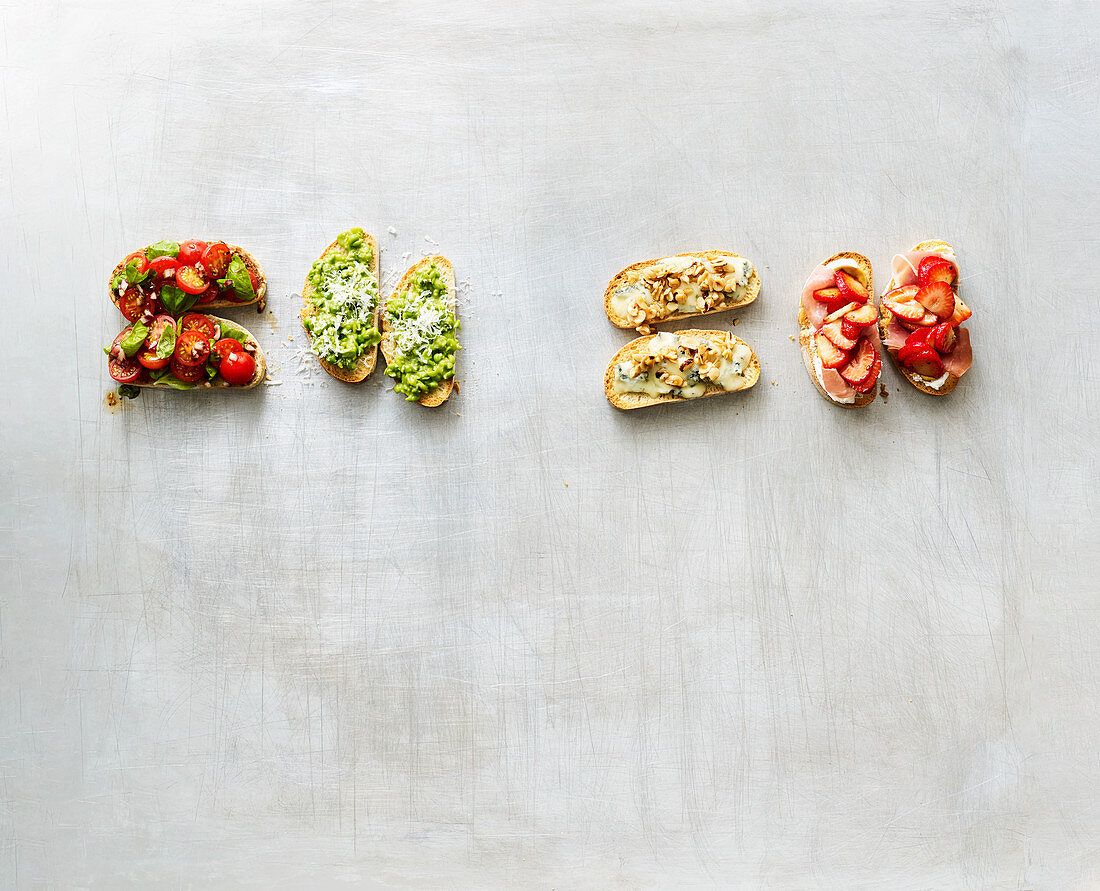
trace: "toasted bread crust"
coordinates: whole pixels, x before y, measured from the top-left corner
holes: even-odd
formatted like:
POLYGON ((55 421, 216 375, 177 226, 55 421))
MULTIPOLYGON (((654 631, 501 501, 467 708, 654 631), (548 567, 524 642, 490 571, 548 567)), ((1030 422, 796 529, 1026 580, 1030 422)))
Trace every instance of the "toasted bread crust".
MULTIPOLYGON (((749 261, 752 269, 745 292, 739 299, 726 302, 705 312, 687 313, 672 313, 661 318, 647 321, 642 324, 650 324, 679 320, 726 311, 748 305, 758 298, 761 285, 755 266, 749 261)), ((636 324, 615 312, 612 307, 611 299, 613 294, 621 285, 626 275, 631 272, 646 267, 669 257, 664 257, 637 262, 623 269, 613 277, 605 290, 604 301, 605 312, 610 321, 617 327, 627 329, 636 328, 636 324)), ((722 257, 736 257, 748 260, 733 251, 708 250, 671 255, 678 257, 704 257, 712 260, 722 257)))
MULTIPOLYGON (((265 273, 256 259, 245 249, 227 242, 227 246, 231 252, 240 255, 248 268, 256 277, 258 281, 255 299, 244 302, 240 302, 221 299, 193 307, 191 311, 204 312, 205 310, 248 306, 264 301, 266 295, 267 285, 265 273)), ((120 261, 112 271, 108 280, 108 291, 113 303, 118 309, 121 297, 111 287, 111 283, 123 270, 123 261, 120 261)))
MULTIPOLYGON (((897 360, 898 350, 886 347, 887 330, 893 317, 892 313, 880 303, 878 324, 883 348, 888 352, 895 367, 909 383, 922 392, 935 396, 942 396, 954 391, 961 377, 949 373, 942 387, 936 389, 929 386, 922 377, 907 369, 897 360)), ((938 251, 946 249, 954 253, 952 245, 944 240, 932 239, 917 243, 909 251, 938 251)), ((883 294, 884 295, 896 287, 896 282, 892 276, 883 294)))
MULTIPOLYGON (((452 264, 445 256, 435 255, 424 258, 407 269, 393 291, 393 295, 408 289, 413 277, 422 269, 426 268, 433 263, 440 269, 444 283, 447 289, 447 304, 449 309, 457 315, 456 304, 456 282, 452 264)), ((384 301, 380 301, 381 307, 380 319, 382 336, 381 349, 387 363, 391 363, 396 353, 392 335, 392 327, 384 301)), ((444 381, 433 390, 421 396, 417 401, 421 405, 428 407, 436 407, 446 401, 454 388, 454 377, 444 381)))
MULTIPOLYGON (((813 329, 800 300, 798 316, 799 330, 799 344, 805 366, 812 382, 820 394, 832 404, 846 409, 863 407, 873 402, 877 394, 877 386, 866 393, 857 393, 855 401, 851 403, 838 402, 824 389, 817 377, 814 360, 817 356, 817 349, 813 329)), ((838 259, 845 259, 854 262, 865 275, 868 283, 869 300, 873 305, 873 273, 870 261, 862 254, 844 251, 833 255, 818 265, 826 265, 838 259)))
MULTIPOLYGON (((322 368, 330 375, 339 380, 349 383, 359 383, 366 379, 375 369, 377 358, 377 345, 359 357, 354 367, 348 371, 324 359, 317 357, 322 368)), ((300 316, 307 339, 311 343, 310 333, 303 323, 315 314, 315 309, 312 305, 311 300, 314 289, 307 275, 302 292, 302 305, 300 316)), ((377 284, 379 280, 380 259, 376 241, 370 233, 364 233, 364 241, 372 247, 372 270, 377 284)), ((340 252, 338 241, 334 239, 321 254, 321 258, 340 252)), ((374 311, 374 325, 379 326, 379 308, 382 302, 379 294, 374 311)))
MULTIPOLYGON (((232 386, 219 377, 216 381, 207 385, 197 384, 191 389, 195 390, 216 389, 231 389, 235 390, 250 389, 259 385, 266 378, 266 358, 259 344, 251 332, 238 323, 202 312, 217 323, 227 323, 245 332, 247 338, 245 345, 252 344, 255 348, 253 354, 256 360, 256 368, 252 379, 249 383, 242 386, 232 386)), ((169 388, 151 382, 130 384, 132 386, 164 390, 169 388)))
POLYGON ((640 393, 619 393, 614 390, 614 369, 617 364, 641 352, 656 335, 649 335, 636 338, 625 345, 612 357, 605 372, 604 387, 606 398, 616 408, 627 410, 665 403, 680 403, 693 402, 710 397, 747 390, 758 382, 761 371, 760 362, 755 352, 749 344, 729 332, 720 330, 686 329, 674 332, 678 335, 691 336, 703 336, 745 346, 753 356, 745 375, 748 383, 738 390, 727 390, 709 383, 706 390, 700 397, 686 398, 669 394, 653 397, 640 393))

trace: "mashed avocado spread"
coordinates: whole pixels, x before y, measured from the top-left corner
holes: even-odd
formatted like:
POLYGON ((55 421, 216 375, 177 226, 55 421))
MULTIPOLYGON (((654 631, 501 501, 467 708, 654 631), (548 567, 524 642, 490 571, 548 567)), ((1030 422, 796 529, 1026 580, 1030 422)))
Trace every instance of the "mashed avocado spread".
POLYGON ((440 269, 433 263, 415 274, 407 290, 391 295, 386 304, 386 310, 392 333, 395 354, 385 373, 396 380, 394 391, 405 394, 407 401, 415 401, 454 376, 455 354, 460 348, 455 335, 460 325, 454 313, 447 305, 447 288, 440 269))
POLYGON ((312 351, 319 357, 346 370, 352 369, 363 354, 379 343, 381 338, 374 317, 378 296, 378 282, 373 270, 373 248, 366 243, 364 230, 355 226, 337 237, 338 251, 314 261, 307 279, 314 289, 308 299, 313 312, 303 323, 310 336, 312 351))

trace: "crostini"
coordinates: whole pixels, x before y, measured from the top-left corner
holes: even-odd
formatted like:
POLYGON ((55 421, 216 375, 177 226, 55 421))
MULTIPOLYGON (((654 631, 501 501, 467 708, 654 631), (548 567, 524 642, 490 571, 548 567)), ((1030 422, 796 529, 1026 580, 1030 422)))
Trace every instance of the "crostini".
POLYGON ((192 312, 177 320, 167 313, 138 319, 125 328, 104 351, 107 355, 110 376, 123 387, 156 387, 183 390, 206 388, 224 388, 247 389, 257 386, 266 376, 266 358, 251 333, 234 322, 214 316, 192 312))
POLYGON ((752 303, 759 295, 760 279, 751 262, 736 253, 721 251, 702 251, 635 263, 616 274, 606 288, 604 300, 605 311, 612 324, 623 329, 636 328, 656 322, 677 320, 724 311, 752 303))
POLYGON ((873 290, 872 267, 867 258, 857 253, 841 252, 824 261, 812 271, 802 291, 798 316, 799 328, 799 343, 807 371, 817 390, 831 403, 848 408, 865 406, 875 399, 877 382, 881 368, 877 323, 878 315, 871 297, 873 290))
POLYGON ((378 295, 379 258, 375 238, 356 226, 340 234, 313 263, 303 286, 301 320, 312 350, 327 373, 340 380, 351 383, 361 382, 371 374, 376 364, 378 344, 381 340, 378 319, 379 304, 378 295))
POLYGON ((381 348, 387 363, 386 374, 395 380, 394 390, 426 407, 437 407, 448 399, 454 387, 455 360, 458 349, 457 331, 461 327, 456 315, 455 277, 452 265, 445 256, 429 256, 410 267, 382 306, 381 314, 382 332, 381 348))
POLYGON ((687 329, 675 333, 665 332, 637 338, 620 349, 611 360, 605 373, 604 384, 605 396, 614 407, 626 410, 665 403, 684 402, 750 389, 760 378, 760 363, 752 348, 745 342, 726 331, 716 330, 687 329))
POLYGON ((973 362, 969 331, 961 326, 973 313, 957 295, 958 271, 954 250, 949 243, 939 240, 929 240, 915 245, 910 251, 895 255, 892 262, 892 277, 880 301, 878 325, 882 340, 900 372, 915 387, 925 393, 940 396, 950 393, 973 362))
POLYGON ((249 305, 264 300, 267 287, 264 272, 253 256, 242 248, 220 241, 208 243, 197 239, 181 242, 161 241, 129 254, 112 271, 109 281, 109 293, 112 301, 129 321, 135 321, 151 308, 153 314, 164 313, 177 317, 197 306, 207 309, 249 305))

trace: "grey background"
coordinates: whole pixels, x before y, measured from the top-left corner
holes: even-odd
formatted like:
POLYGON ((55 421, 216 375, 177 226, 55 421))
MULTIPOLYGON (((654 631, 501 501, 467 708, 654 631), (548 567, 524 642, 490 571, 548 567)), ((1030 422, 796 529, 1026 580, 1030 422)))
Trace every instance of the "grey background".
POLYGON ((0 279, 5 333, 0 376, 0 884, 6 887, 673 887, 1067 888, 1100 885, 1097 729, 1096 348, 1099 10, 1096 4, 713 4, 200 2, 169 4, 17 1, 0 8, 0 279), (957 245, 976 364, 949 399, 923 397, 887 366, 889 397, 858 413, 833 409, 814 392, 791 340, 800 284, 817 261, 842 248, 867 253, 882 284, 893 252, 938 235, 957 245), (103 282, 122 254, 157 239, 221 236, 254 251, 270 277, 269 313, 235 312, 268 350, 276 383, 249 393, 152 393, 112 411, 102 348, 123 325, 103 282), (356 223, 378 236, 387 284, 424 251, 448 254, 462 282, 461 393, 435 413, 403 403, 380 373, 356 389, 322 376, 302 349, 297 296, 310 262, 337 232, 356 223), (606 323, 600 299, 606 280, 630 261, 709 246, 736 249, 756 262, 765 285, 736 327, 763 359, 763 380, 745 395, 622 415, 607 406, 599 386, 606 361, 629 336, 606 323))

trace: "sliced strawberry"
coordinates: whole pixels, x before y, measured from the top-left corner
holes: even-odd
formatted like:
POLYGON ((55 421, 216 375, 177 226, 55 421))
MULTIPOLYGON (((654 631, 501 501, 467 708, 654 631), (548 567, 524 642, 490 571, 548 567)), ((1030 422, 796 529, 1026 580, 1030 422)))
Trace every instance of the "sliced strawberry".
POLYGON ((943 355, 949 355, 955 348, 957 341, 957 336, 953 327, 948 323, 942 323, 927 329, 929 333, 927 341, 937 352, 943 355))
POLYGON ((955 304, 955 309, 949 323, 954 327, 956 327, 968 319, 972 316, 972 312, 956 295, 955 304))
POLYGON ((902 322, 906 322, 919 323, 926 313, 925 307, 915 302, 899 303, 888 297, 883 297, 881 303, 885 307, 902 322))
POLYGON ((857 383, 851 384, 858 393, 862 394, 871 390, 877 382, 882 367, 881 357, 876 353, 872 367, 865 379, 857 383))
POLYGON ((850 362, 840 369, 841 377, 850 384, 864 382, 872 369, 877 353, 869 338, 861 338, 850 362))
POLYGON ((829 287, 817 290, 812 294, 816 300, 826 303, 831 303, 836 301, 840 298, 839 289, 835 287, 829 287))
POLYGON ((944 258, 936 256, 927 256, 921 260, 918 270, 918 279, 920 286, 924 287, 934 282, 942 282, 952 286, 957 279, 957 269, 952 262, 944 258))
POLYGON ((837 368, 847 363, 849 356, 849 352, 841 349, 831 342, 824 334, 819 332, 814 336, 818 354, 821 359, 824 368, 837 368))
POLYGON ((899 350, 897 358, 900 363, 914 372, 923 376, 933 378, 939 377, 943 372, 943 361, 932 347, 926 344, 916 344, 911 346, 906 346, 899 350))
POLYGON ((864 304, 856 308, 846 314, 845 318, 855 324, 864 327, 877 321, 878 317, 878 313, 873 305, 869 304, 864 304))
POLYGON ((915 322, 910 321, 898 318, 899 323, 909 331, 919 330, 925 327, 934 326, 938 321, 937 317, 931 313, 926 312, 921 319, 915 322))
POLYGON ((917 302, 924 306, 927 311, 935 315, 938 319, 945 320, 951 318, 954 312, 955 298, 954 293, 950 285, 945 282, 937 281, 921 288, 916 298, 917 302))
POLYGON ((841 270, 835 270, 835 281, 841 298, 850 301, 865 303, 869 296, 866 288, 856 278, 841 270))
POLYGON ((824 335, 838 347, 844 350, 849 350, 855 347, 856 343, 855 339, 846 337, 843 332, 841 320, 822 325, 820 330, 824 335))
POLYGON ((912 302, 915 298, 920 289, 917 285, 907 285, 893 289, 885 294, 883 298, 899 303, 903 303, 912 302))
POLYGON ((854 340, 858 339, 865 325, 859 324, 852 321, 849 316, 845 316, 841 321, 841 329, 844 336, 854 340))
POLYGON ((929 345, 929 338, 934 328, 918 328, 908 335, 903 347, 918 346, 924 347, 929 345))
POLYGON ((824 322, 829 323, 840 320, 850 311, 861 305, 854 302, 850 302, 830 313, 825 317, 824 322))

